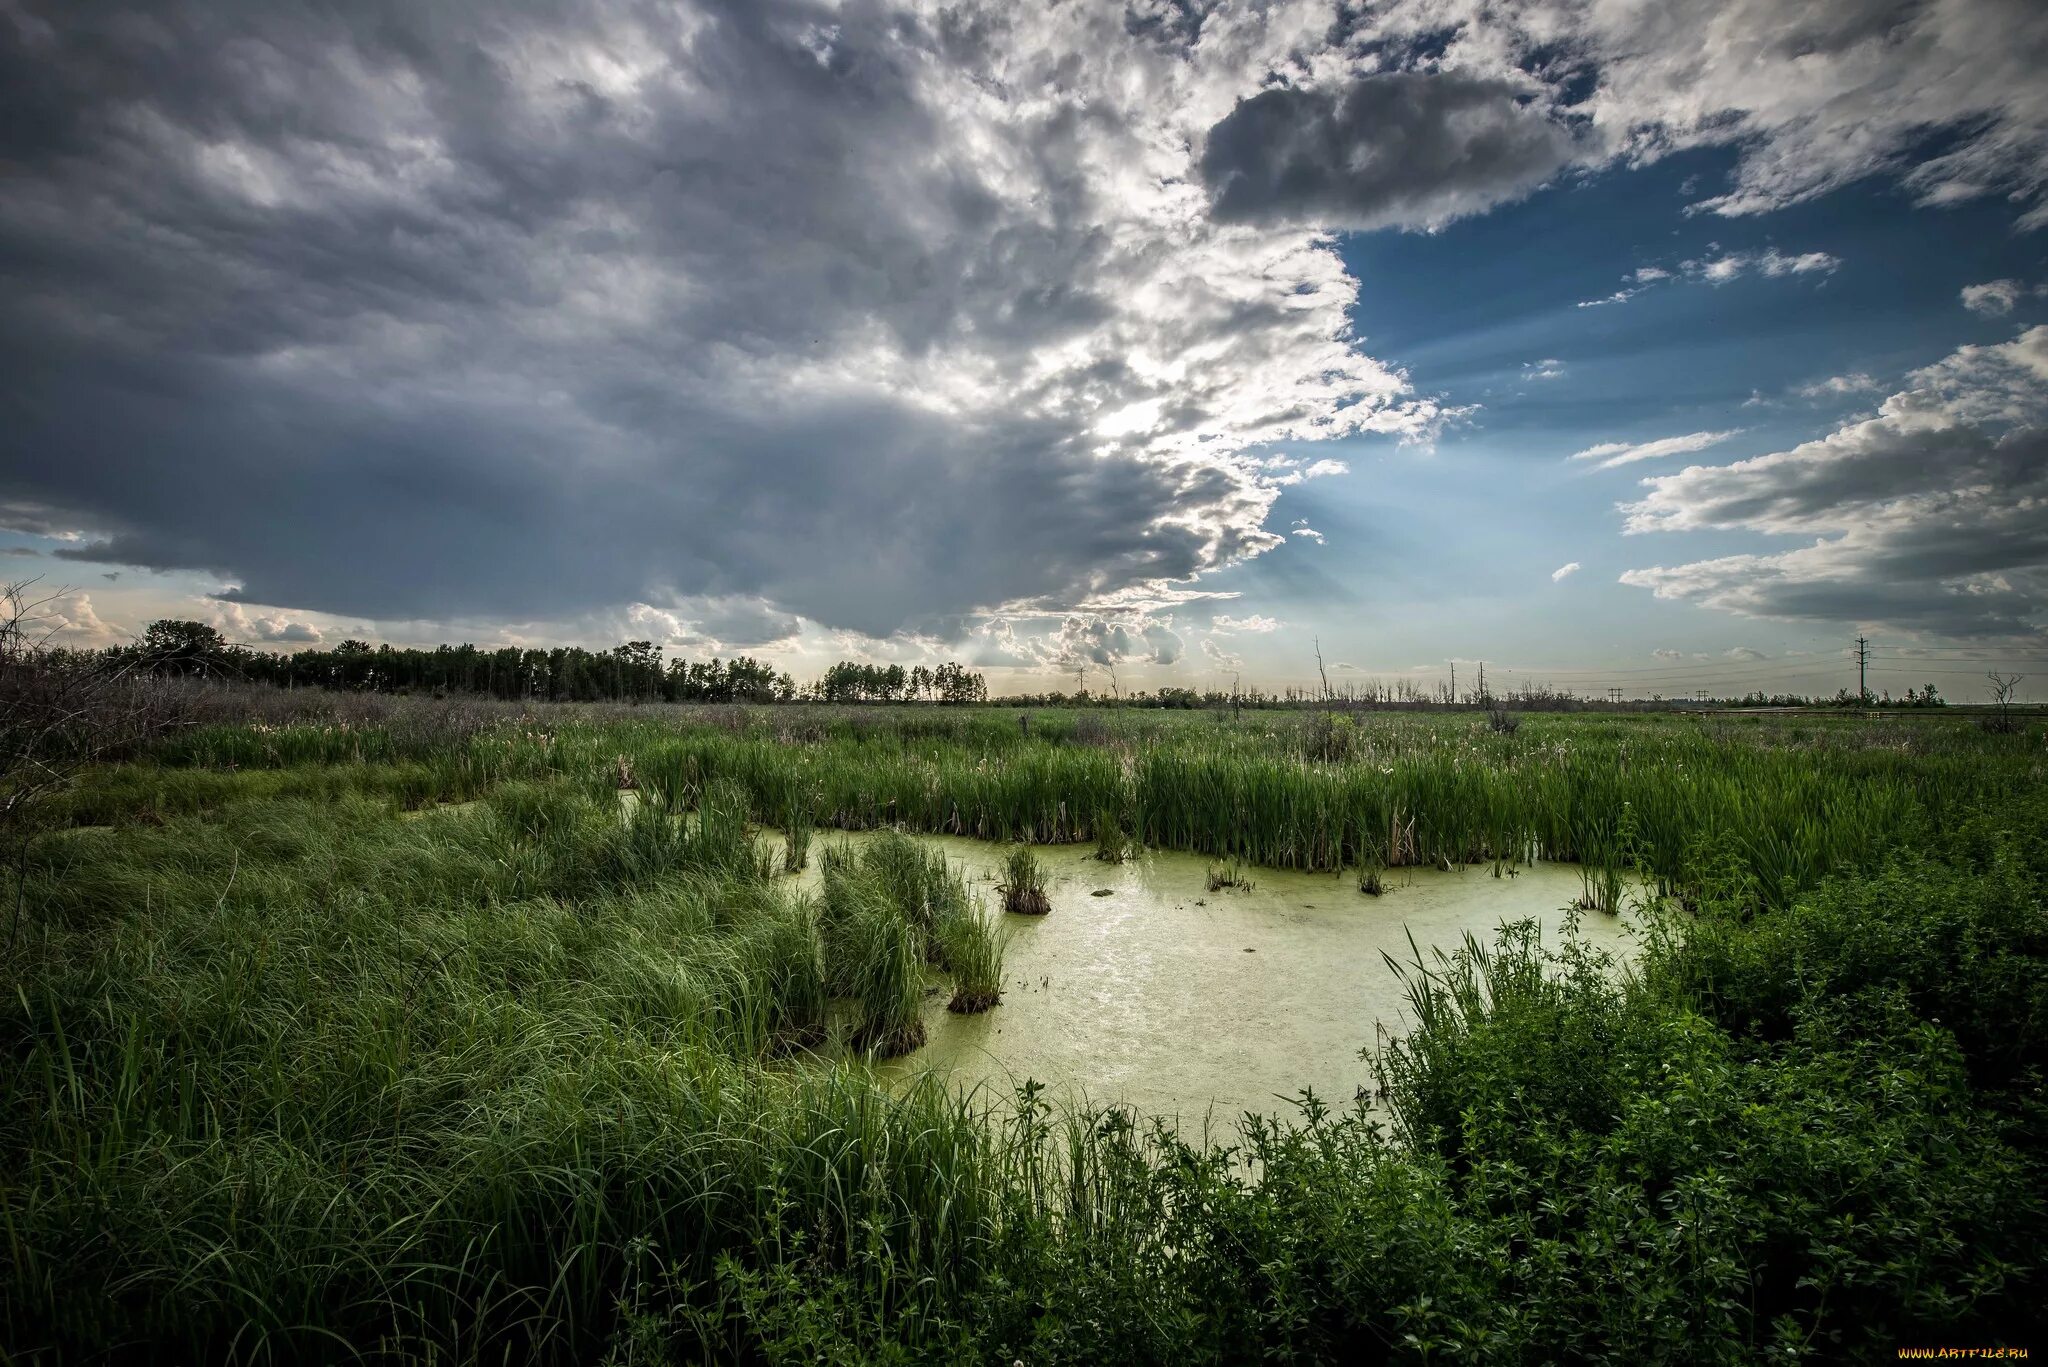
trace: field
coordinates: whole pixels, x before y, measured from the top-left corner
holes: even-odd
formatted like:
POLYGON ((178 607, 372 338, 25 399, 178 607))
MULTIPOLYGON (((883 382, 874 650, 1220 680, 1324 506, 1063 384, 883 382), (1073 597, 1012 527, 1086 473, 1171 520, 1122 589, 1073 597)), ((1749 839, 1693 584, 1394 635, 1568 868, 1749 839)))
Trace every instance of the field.
POLYGON ((1533 715, 1501 730, 1482 713, 1370 714, 539 705, 220 689, 147 747, 91 767, 41 805, 10 900, 0 1052, 0 1360, 583 1362, 1893 1360, 1898 1346, 2037 1343, 2048 1232, 2043 1066, 2048 1064, 2048 761, 2042 726, 2003 735, 1963 718, 1533 715), (1405 965, 1414 1031, 1373 1041, 1380 1105, 1303 1095, 1294 1121, 1201 1141, 1120 1109, 1067 1113, 1030 1085, 1009 1096, 878 1084, 871 1064, 916 1049, 928 993, 959 1011, 1001 1010, 1003 921, 1039 911, 1020 859, 1015 894, 980 895, 910 837, 839 849, 833 830, 890 828, 1124 853, 1144 847, 1206 855, 1226 870, 1510 869, 1536 859, 1579 863, 1590 917, 1633 905, 1642 945, 1631 965, 1520 925, 1405 965), (814 895, 784 875, 823 862, 814 895))

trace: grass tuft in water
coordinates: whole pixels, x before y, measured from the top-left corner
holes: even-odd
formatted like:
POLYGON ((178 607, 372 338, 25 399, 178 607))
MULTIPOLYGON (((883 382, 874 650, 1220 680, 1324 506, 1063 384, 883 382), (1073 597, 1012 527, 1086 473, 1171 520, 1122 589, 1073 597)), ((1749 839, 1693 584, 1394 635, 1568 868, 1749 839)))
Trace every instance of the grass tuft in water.
POLYGON ((950 1012, 975 1015, 1000 1003, 1006 935, 978 908, 953 916, 938 932, 946 965, 954 980, 955 990, 947 1006, 950 1012))
POLYGON ((1029 847, 1017 846, 1011 850, 1005 861, 1005 880, 1000 886, 1004 910, 1011 913, 1038 916, 1047 915, 1051 909, 1042 865, 1029 847))
POLYGON ((1249 876, 1243 864, 1235 860, 1210 865, 1207 882, 1208 890, 1213 892, 1230 889, 1250 891, 1257 885, 1249 876))

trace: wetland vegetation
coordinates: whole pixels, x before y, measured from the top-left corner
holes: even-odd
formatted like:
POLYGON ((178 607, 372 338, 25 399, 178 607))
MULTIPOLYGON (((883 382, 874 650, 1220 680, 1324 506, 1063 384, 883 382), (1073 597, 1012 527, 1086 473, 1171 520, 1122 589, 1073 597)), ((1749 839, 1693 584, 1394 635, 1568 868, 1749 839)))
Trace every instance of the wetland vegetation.
MULTIPOLYGON (((2042 726, 1993 733, 1961 719, 1527 715, 1504 731, 1479 711, 1384 715, 995 709, 546 705, 197 687, 165 704, 174 721, 92 754, 19 814, 0 1002, 0 1339, 9 1360, 580 1362, 1890 1360, 1902 1343, 2028 1343, 2043 1295, 2048 838, 2042 726), (1525 918, 1425 933, 1393 962, 1218 933, 1161 930, 1316 994, 1305 964, 1400 994, 1400 1021, 1349 1040, 1367 1084, 1337 1096, 1273 1075, 1271 1099, 1198 1129, 1112 1102, 1070 1105, 1053 1076, 964 1090, 918 1057, 1002 1029, 1050 1031, 1074 999, 1027 997, 1012 970, 1095 924, 1137 934, 1155 907, 1119 890, 1168 881, 1207 918, 1272 914, 1312 878, 1321 931, 1398 926, 1419 902, 1401 880, 1462 880, 1550 911, 1584 895, 1582 936, 1525 918), (992 841, 975 876, 947 839, 992 841)), ((1153 980, 1198 970, 1156 955, 1153 980)))

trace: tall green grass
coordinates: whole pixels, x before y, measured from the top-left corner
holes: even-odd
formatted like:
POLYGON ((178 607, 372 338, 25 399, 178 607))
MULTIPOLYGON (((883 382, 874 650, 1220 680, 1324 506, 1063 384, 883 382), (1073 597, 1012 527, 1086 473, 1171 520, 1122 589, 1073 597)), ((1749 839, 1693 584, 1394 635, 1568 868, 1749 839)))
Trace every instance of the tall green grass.
POLYGON ((1688 881, 1698 849, 1739 840, 1761 904, 1780 905, 1833 870, 1864 868, 1927 822, 2025 780, 2039 736, 1989 736, 1963 718, 1870 723, 1852 719, 1533 716, 1512 735, 1492 732, 1478 716, 1382 714, 1341 720, 1344 743, 1334 749, 1314 732, 1322 719, 1269 712, 1235 724, 1224 716, 1123 713, 1045 717, 1027 733, 1006 713, 755 712, 726 709, 711 724, 517 719, 441 736, 416 723, 409 732, 355 725, 209 726, 175 736, 150 765, 104 773, 75 794, 70 820, 83 824, 194 811, 227 799, 229 787, 191 775, 211 768, 278 770, 278 792, 360 790, 408 807, 468 800, 506 781, 543 781, 614 774, 623 754, 641 787, 676 812, 695 808, 714 779, 738 784, 753 818, 791 833, 785 849, 801 861, 807 827, 894 828, 1040 843, 1091 841, 1113 856, 1139 844, 1291 869, 1512 864, 1534 858, 1609 864, 1624 806, 1636 814, 1639 872, 1668 889, 1688 881))
POLYGON ((2048 1060, 2048 824, 2036 758, 1971 737, 1871 737, 1802 723, 1751 734, 1531 719, 1511 738, 1422 723, 1354 728, 1343 763, 1303 760, 1295 733, 1200 722, 1096 737, 832 725, 817 737, 649 726, 462 738, 457 810, 392 771, 439 762, 409 741, 186 737, 183 752, 90 774, 28 851, 21 931, 0 954, 0 1346, 20 1361, 1138 1361, 1878 1359, 1905 1343, 2026 1343, 2048 1234, 2036 1095, 2048 1060), (1298 1124, 1250 1120, 1215 1146, 1115 1110, 1056 1115, 1031 1085, 1007 1103, 921 1083, 886 1092, 832 1038, 880 1055, 904 1044, 947 972, 955 998, 1001 982, 1000 942, 954 870, 903 836, 825 850, 815 897, 767 876, 752 826, 795 774, 850 824, 1056 828, 1078 841, 1111 794, 1157 844, 1210 845, 1216 859, 1356 858, 1351 841, 1412 861, 1533 842, 1687 888, 1695 914, 1658 923, 1635 973, 1524 929, 1405 962, 1414 1030, 1376 1050, 1382 1113, 1302 1097, 1298 1124), (639 786, 619 798, 618 753, 639 786))

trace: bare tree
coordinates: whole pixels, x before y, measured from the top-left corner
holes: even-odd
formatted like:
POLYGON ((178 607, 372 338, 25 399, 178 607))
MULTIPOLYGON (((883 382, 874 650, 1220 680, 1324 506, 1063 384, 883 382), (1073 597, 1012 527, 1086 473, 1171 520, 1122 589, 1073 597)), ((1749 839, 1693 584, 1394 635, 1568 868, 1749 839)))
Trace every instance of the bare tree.
POLYGON ((2012 715, 2012 708, 2019 684, 2025 679, 2022 675, 2006 675, 1994 670, 1986 672, 1993 703, 1998 708, 1996 715, 1988 720, 1987 728, 2004 734, 2019 730, 2019 723, 2012 715))
POLYGON ((54 610, 68 589, 35 596, 36 581, 0 584, 0 849, 4 849, 15 885, 7 942, 12 948, 22 915, 28 857, 41 829, 40 810, 86 766, 129 750, 161 731, 175 712, 167 688, 150 674, 148 650, 100 654, 61 650, 56 642, 65 620, 54 610))

